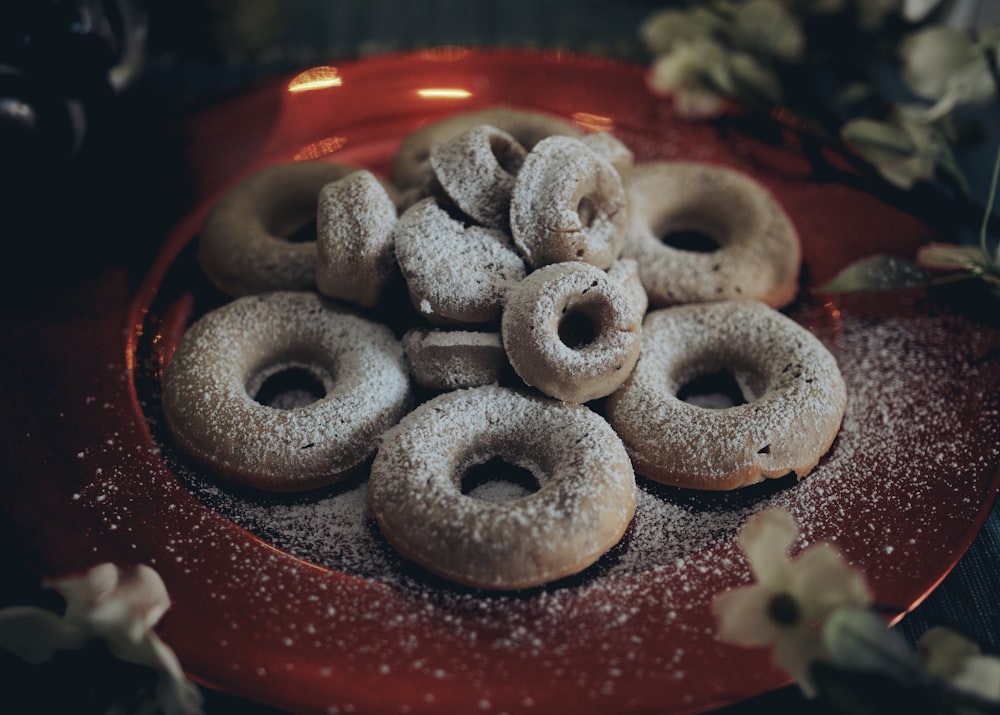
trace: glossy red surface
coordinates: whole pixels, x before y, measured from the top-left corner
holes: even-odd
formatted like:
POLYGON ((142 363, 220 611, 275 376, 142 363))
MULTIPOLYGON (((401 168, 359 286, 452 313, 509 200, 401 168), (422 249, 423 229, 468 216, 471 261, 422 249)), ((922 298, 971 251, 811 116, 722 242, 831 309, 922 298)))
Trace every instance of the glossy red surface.
POLYGON ((1000 485, 997 450, 1000 331, 948 295, 908 291, 862 296, 818 295, 812 291, 852 260, 875 251, 908 254, 931 234, 926 225, 882 200, 893 193, 855 172, 835 148, 817 147, 788 124, 733 114, 713 123, 687 123, 672 116, 669 103, 646 92, 641 67, 558 53, 448 50, 371 58, 317 73, 325 87, 291 92, 292 80, 265 86, 191 118, 189 157, 200 201, 170 234, 137 289, 115 270, 86 287, 72 319, 6 320, 2 417, 5 464, 1 500, 48 574, 66 573, 103 561, 151 563, 162 575, 174 602, 160 630, 196 681, 298 713, 365 712, 700 712, 786 684, 763 652, 717 643, 708 606, 714 593, 750 578, 735 541, 734 514, 771 502, 788 507, 801 520, 805 542, 833 538, 851 561, 866 571, 877 599, 904 614, 934 588, 969 546, 1000 485), (682 158, 723 164, 752 173, 776 194, 801 232, 806 270, 801 299, 787 312, 821 335, 842 363, 855 407, 829 457, 803 482, 743 494, 733 500, 644 487, 653 503, 676 501, 692 519, 717 514, 719 528, 709 539, 667 534, 677 559, 617 572, 612 565, 545 589, 504 596, 464 592, 412 573, 406 580, 374 579, 330 568, 254 534, 199 500, 179 478, 165 452, 158 412, 157 377, 189 320, 212 303, 190 251, 208 206, 235 181, 267 163, 321 156, 386 172, 401 137, 432 119, 497 103, 544 110, 593 128, 609 129, 632 147, 639 161, 682 158))

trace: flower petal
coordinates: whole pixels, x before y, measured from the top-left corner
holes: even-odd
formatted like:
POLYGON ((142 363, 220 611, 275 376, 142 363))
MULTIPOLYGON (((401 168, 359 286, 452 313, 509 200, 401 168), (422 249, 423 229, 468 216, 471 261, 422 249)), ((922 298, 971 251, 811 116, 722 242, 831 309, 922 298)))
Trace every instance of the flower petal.
POLYGON ((664 9, 650 15, 639 27, 639 35, 648 50, 655 54, 669 52, 678 42, 687 41, 697 37, 708 36, 711 32, 711 27, 705 22, 703 17, 695 13, 674 9, 664 9))
POLYGON ((922 20, 929 15, 931 11, 941 4, 941 0, 903 0, 902 16, 908 21, 916 23, 922 20))
POLYGON ((120 571, 117 566, 111 563, 103 563, 93 567, 81 575, 47 580, 44 584, 59 593, 66 602, 65 619, 70 622, 81 623, 88 619, 90 613, 96 605, 115 589, 118 583, 120 571))
POLYGON ((951 684, 957 688, 980 696, 991 701, 1000 702, 1000 658, 980 655, 967 658, 956 675, 949 679, 951 684))
POLYGON ((712 603, 712 611, 716 618, 718 638, 723 641, 749 646, 761 646, 771 644, 776 636, 778 629, 768 616, 767 607, 773 595, 770 591, 757 585, 753 585, 734 589, 717 594, 712 603))
POLYGON ((773 662, 787 672, 798 684, 804 694, 811 698, 816 696, 817 691, 810 675, 810 669, 812 664, 825 658, 825 652, 818 632, 800 628, 782 631, 776 640, 773 653, 773 662))
POLYGON ((949 679, 957 674, 965 660, 981 653, 979 646, 973 641, 950 629, 942 626, 935 626, 926 631, 918 642, 918 652, 924 663, 924 667, 931 673, 945 679, 949 679))
POLYGON ((799 19, 777 0, 749 0, 737 7, 730 27, 730 31, 737 46, 789 61, 800 60, 805 50, 806 40, 799 19))
POLYGON ((787 551, 798 536, 798 527, 793 517, 785 509, 769 508, 757 513, 748 520, 739 532, 739 541, 747 556, 754 574, 758 582, 774 590, 782 590, 788 563, 787 551))
POLYGON ((930 128, 905 123, 901 115, 892 123, 862 118, 848 121, 841 129, 841 137, 856 153, 874 166, 885 180, 903 189, 910 189, 917 181, 932 178, 936 168, 937 150, 933 141, 930 128))
POLYGON ((965 270, 975 267, 983 262, 984 257, 980 248, 972 246, 962 246, 954 244, 936 242, 932 242, 920 247, 917 254, 917 260, 923 267, 941 270, 965 270))
POLYGON ((87 618, 95 630, 111 640, 120 634, 134 641, 140 640, 148 630, 156 624, 171 604, 162 578, 148 566, 140 565, 134 568, 123 571, 117 588, 96 605, 87 618))
POLYGON ((945 95, 953 78, 971 72, 975 75, 975 69, 981 62, 983 71, 988 71, 982 54, 976 49, 970 36, 965 32, 952 27, 935 25, 905 37, 899 45, 900 58, 903 64, 902 75, 904 82, 915 94, 925 99, 936 100, 945 95))
POLYGON ((34 664, 46 662, 59 650, 80 648, 86 643, 88 634, 85 630, 49 611, 29 606, 15 606, 0 609, 0 646, 16 655, 25 661, 34 664))
POLYGON ((807 548, 792 562, 789 575, 791 593, 799 601, 806 619, 822 617, 834 608, 841 606, 865 606, 871 602, 871 595, 862 573, 850 567, 831 543, 821 542, 807 548))

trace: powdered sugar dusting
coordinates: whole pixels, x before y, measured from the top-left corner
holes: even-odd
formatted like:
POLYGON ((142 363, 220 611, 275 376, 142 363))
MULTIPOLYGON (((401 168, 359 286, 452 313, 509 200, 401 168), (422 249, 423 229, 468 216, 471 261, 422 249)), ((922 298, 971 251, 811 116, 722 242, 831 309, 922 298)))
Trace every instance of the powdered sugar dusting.
MULTIPOLYGON (((856 554, 856 559, 881 558, 889 545, 898 561, 934 535, 935 520, 924 513, 926 493, 942 485, 929 483, 925 475, 978 473, 997 462, 997 390, 968 396, 972 404, 954 398, 965 393, 965 379, 974 364, 955 365, 954 331, 936 318, 856 318, 844 316, 832 348, 839 359, 849 397, 841 432, 829 455, 800 483, 790 479, 774 480, 736 492, 700 493, 660 486, 641 479, 635 518, 623 542, 589 572, 581 588, 615 591, 630 583, 642 590, 664 588, 657 573, 679 579, 670 588, 684 589, 684 572, 700 559, 703 551, 727 544, 751 512, 772 504, 788 508, 800 520, 804 543, 819 539, 837 540, 840 533, 859 532, 871 546, 871 554, 856 554), (913 533, 887 534, 880 526, 886 513, 913 511, 913 533)), ((367 486, 364 479, 336 492, 299 497, 291 501, 252 499, 230 492, 203 475, 182 471, 191 488, 213 508, 278 546, 308 561, 419 593, 426 589, 425 577, 414 573, 392 553, 368 519, 365 508, 367 486)), ((963 489, 964 479, 951 484, 951 502, 957 506, 980 497, 963 489)), ((730 562, 716 565, 739 580, 744 564, 730 543, 730 562)), ((537 596, 544 601, 574 598, 568 589, 537 596)), ((527 630, 524 637, 542 637, 545 619, 527 630)), ((489 597, 464 594, 459 600, 490 602, 489 597)), ((966 342, 975 343, 975 335, 964 335, 966 342)), ((942 514, 947 513, 948 504, 939 505, 942 514)))
POLYGON ((525 267, 504 231, 476 226, 466 226, 451 217, 431 199, 424 199, 406 210, 399 218, 394 231, 396 257, 410 292, 413 304, 433 322, 467 324, 489 322, 499 316, 507 291, 525 276, 525 267))

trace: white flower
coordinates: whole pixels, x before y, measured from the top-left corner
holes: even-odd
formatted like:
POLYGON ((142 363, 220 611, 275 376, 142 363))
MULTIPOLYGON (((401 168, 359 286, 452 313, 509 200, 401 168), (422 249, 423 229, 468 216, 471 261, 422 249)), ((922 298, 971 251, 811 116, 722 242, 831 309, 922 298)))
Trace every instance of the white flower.
POLYGON ((933 26, 908 36, 900 43, 899 52, 903 64, 902 76, 908 87, 919 97, 934 101, 940 106, 936 113, 942 115, 958 104, 981 104, 991 101, 996 95, 996 88, 989 69, 987 52, 996 52, 996 48, 988 43, 981 45, 974 42, 968 33, 951 27, 933 26))
POLYGON ((58 650, 80 648, 94 640, 104 641, 114 655, 125 661, 153 668, 160 673, 158 692, 160 703, 167 715, 190 715, 201 712, 201 696, 195 686, 186 680, 175 654, 152 629, 169 607, 170 601, 163 581, 153 568, 143 565, 124 570, 109 562, 94 567, 82 575, 47 581, 46 586, 56 590, 67 603, 62 617, 44 609, 32 607, 12 607, 0 609, 0 646, 31 663, 45 662, 58 650))
POLYGON ((777 0, 749 0, 736 8, 729 31, 736 46, 747 50, 777 57, 784 60, 793 61, 801 59, 806 45, 806 39, 798 18, 790 12, 777 0))
POLYGON ((947 681, 954 687, 990 701, 1000 702, 1000 658, 982 655, 979 646, 972 641, 949 629, 942 627, 934 627, 925 632, 918 643, 918 650, 927 671, 947 681))
POLYGON ((697 38, 710 38, 719 21, 707 12, 701 12, 696 8, 687 11, 675 9, 667 9, 658 11, 649 16, 639 27, 639 35, 646 47, 654 54, 669 52, 677 43, 693 40, 697 38))
POLYGON ((886 121, 862 118, 849 121, 841 129, 841 137, 856 153, 873 165, 885 180, 903 189, 910 189, 919 180, 927 180, 934 176, 940 151, 932 127, 927 124, 915 121, 904 111, 898 111, 886 121))
POLYGON ((789 513, 780 509, 767 509, 751 518, 740 532, 739 538, 757 582, 752 585, 733 589, 717 595, 712 604, 720 640, 748 646, 774 645, 773 661, 797 680, 803 692, 810 696, 816 693, 808 671, 812 663, 825 658, 819 627, 822 618, 839 606, 863 606, 870 603, 870 595, 863 577, 846 563, 831 544, 819 543, 805 549, 793 560, 787 552, 797 537, 797 526, 789 513))
POLYGON ((670 51, 659 56, 653 64, 648 78, 650 89, 655 93, 669 95, 673 98, 675 108, 679 115, 686 118, 697 119, 715 117, 722 113, 725 107, 725 98, 733 89, 731 78, 729 74, 726 50, 718 43, 706 38, 696 38, 692 40, 676 43, 670 51))

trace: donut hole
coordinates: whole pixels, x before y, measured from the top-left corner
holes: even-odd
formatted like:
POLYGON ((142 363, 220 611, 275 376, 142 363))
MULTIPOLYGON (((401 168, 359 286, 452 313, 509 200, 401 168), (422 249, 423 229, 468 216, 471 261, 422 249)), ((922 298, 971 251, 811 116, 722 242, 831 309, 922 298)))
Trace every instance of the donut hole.
POLYGON ((278 216, 274 216, 266 227, 268 233, 274 236, 281 237, 289 243, 307 243, 317 241, 317 235, 316 204, 312 204, 308 206, 301 206, 294 210, 278 216))
POLYGON ((583 348, 595 341, 599 334, 597 317, 594 310, 589 306, 583 305, 566 309, 558 322, 557 333, 561 343, 574 350, 583 348))
POLYGON ((292 409, 312 404, 326 397, 329 376, 322 373, 317 366, 292 364, 278 366, 260 373, 248 387, 248 392, 255 401, 265 406, 277 409, 292 409))
POLYGON ((654 228, 654 233, 660 242, 669 247, 681 251, 696 253, 713 253, 719 251, 725 243, 724 236, 728 234, 723 227, 715 224, 711 219, 696 216, 686 217, 674 217, 662 222, 654 228))
POLYGON ((666 245, 678 250, 699 253, 712 253, 720 250, 721 246, 713 237, 703 232, 692 230, 670 231, 661 237, 661 241, 666 245))
POLYGON ((584 196, 579 201, 577 207, 577 213, 579 216, 581 226, 586 230, 591 228, 597 219, 599 212, 599 208, 597 202, 590 196, 584 196))
POLYGON ((519 151, 519 148, 501 135, 494 134, 489 137, 489 146, 492 153, 502 170, 513 176, 519 172, 523 163, 524 157, 523 150, 519 151))
POLYGON ((486 461, 472 466, 465 472, 460 481, 460 489, 462 494, 479 500, 500 503, 516 500, 534 493, 541 489, 538 480, 530 470, 508 462, 501 457, 494 457, 486 461))
POLYGON ((713 372, 699 375, 684 383, 677 392, 677 398, 690 404, 707 409, 723 409, 740 405, 750 402, 735 374, 727 369, 722 369, 713 372))

